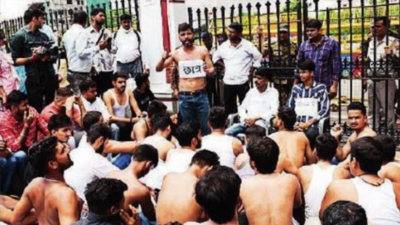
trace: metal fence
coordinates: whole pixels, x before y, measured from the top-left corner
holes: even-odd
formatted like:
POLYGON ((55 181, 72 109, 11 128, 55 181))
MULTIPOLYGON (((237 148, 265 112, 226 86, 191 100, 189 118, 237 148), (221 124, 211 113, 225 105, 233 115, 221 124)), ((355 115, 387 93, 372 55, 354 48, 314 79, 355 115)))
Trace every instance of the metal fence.
MULTIPOLYGON (((230 7, 206 8, 196 9, 188 8, 188 22, 194 25, 199 44, 202 32, 208 31, 216 35, 224 33, 231 22, 240 22, 244 27, 244 37, 254 43, 264 55, 263 65, 275 69, 275 83, 280 92, 281 96, 287 96, 290 92, 296 61, 295 57, 290 55, 286 58, 278 56, 273 58, 272 47, 273 42, 280 42, 280 25, 287 24, 290 35, 290 40, 299 46, 308 39, 305 30, 305 22, 311 18, 315 18, 323 21, 323 31, 325 35, 335 38, 339 43, 342 71, 339 84, 338 97, 331 101, 330 125, 340 124, 344 126, 345 136, 350 134, 351 130, 347 128, 346 119, 347 119, 346 106, 352 101, 361 101, 370 106, 371 122, 373 128, 379 133, 391 133, 400 143, 400 135, 394 126, 389 126, 387 119, 389 115, 388 106, 394 103, 388 101, 388 97, 384 102, 376 102, 377 95, 368 96, 367 86, 362 84, 367 82, 375 84, 384 80, 386 96, 390 95, 388 86, 394 82, 399 86, 400 80, 397 76, 393 76, 393 69, 397 75, 400 68, 400 62, 397 57, 376 58, 377 34, 373 30, 374 59, 374 63, 366 63, 365 59, 368 54, 368 49, 361 47, 370 32, 371 21, 380 16, 387 16, 391 21, 389 35, 400 39, 400 1, 393 3, 393 0, 360 0, 336 1, 334 7, 324 9, 320 9, 319 5, 322 0, 312 0, 261 1, 256 4, 235 4, 230 7), (386 110, 377 114, 371 113, 380 106, 376 104, 384 105, 386 110), (367 79, 367 72, 371 74, 367 79), (377 123, 380 117, 382 122, 377 123)), ((112 0, 107 3, 87 5, 78 5, 69 9, 55 10, 49 9, 47 13, 47 24, 58 31, 60 37, 71 25, 72 14, 76 10, 83 10, 90 12, 92 8, 99 7, 106 10, 106 27, 113 31, 119 28, 119 16, 123 13, 128 13, 132 15, 134 28, 140 30, 139 11, 138 0, 112 0)), ((23 17, 0 22, 0 29, 4 29, 8 39, 23 26, 23 17)), ((376 93, 376 85, 372 85, 371 92, 376 93)), ((215 46, 218 47, 217 38, 214 38, 215 46)), ((223 75, 221 71, 218 76, 220 81, 223 75)), ((387 35, 385 42, 390 43, 387 35)), ((278 44, 278 49, 282 48, 281 44, 278 44)))

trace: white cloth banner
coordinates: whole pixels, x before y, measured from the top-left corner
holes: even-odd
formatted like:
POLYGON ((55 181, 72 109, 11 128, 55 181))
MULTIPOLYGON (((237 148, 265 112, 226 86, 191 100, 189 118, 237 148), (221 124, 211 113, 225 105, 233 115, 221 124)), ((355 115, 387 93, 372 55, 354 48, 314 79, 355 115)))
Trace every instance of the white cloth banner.
POLYGON ((203 60, 192 60, 188 61, 179 61, 179 74, 180 78, 193 78, 204 77, 207 75, 206 74, 203 68, 203 64, 204 64, 203 60))
POLYGON ((316 117, 318 114, 318 99, 310 98, 300 98, 296 99, 295 111, 298 117, 299 116, 307 116, 316 117))

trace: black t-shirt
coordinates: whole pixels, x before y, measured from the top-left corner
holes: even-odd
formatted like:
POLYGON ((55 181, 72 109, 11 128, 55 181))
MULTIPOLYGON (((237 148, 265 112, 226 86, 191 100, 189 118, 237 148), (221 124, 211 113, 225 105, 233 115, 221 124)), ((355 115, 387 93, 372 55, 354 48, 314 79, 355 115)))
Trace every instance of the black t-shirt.
POLYGON ((135 99, 137 102, 138 106, 141 111, 147 111, 148 106, 151 101, 155 100, 155 96, 154 95, 151 91, 150 89, 146 90, 144 93, 140 93, 136 88, 133 92, 135 99))

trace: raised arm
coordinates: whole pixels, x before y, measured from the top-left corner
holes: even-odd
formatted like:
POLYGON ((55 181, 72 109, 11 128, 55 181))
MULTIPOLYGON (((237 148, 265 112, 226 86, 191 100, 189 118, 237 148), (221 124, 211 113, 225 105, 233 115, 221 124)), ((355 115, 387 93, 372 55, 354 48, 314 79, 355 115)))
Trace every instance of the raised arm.
POLYGON ((159 72, 160 72, 170 65, 173 61, 173 57, 172 54, 166 51, 164 51, 162 55, 162 57, 158 63, 157 63, 156 67, 156 71, 159 72))

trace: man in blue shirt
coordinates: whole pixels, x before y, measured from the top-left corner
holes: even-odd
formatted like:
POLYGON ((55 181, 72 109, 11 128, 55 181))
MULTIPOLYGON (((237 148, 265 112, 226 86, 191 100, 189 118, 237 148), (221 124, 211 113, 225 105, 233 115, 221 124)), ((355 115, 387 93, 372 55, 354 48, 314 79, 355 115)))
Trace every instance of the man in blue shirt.
POLYGON ((298 64, 301 83, 293 87, 287 106, 294 109, 297 115, 297 122, 294 128, 303 131, 304 131, 310 142, 311 148, 313 148, 315 139, 319 135, 318 124, 319 120, 329 116, 329 99, 327 89, 325 85, 314 80, 314 76, 315 64, 310 58, 298 64))

